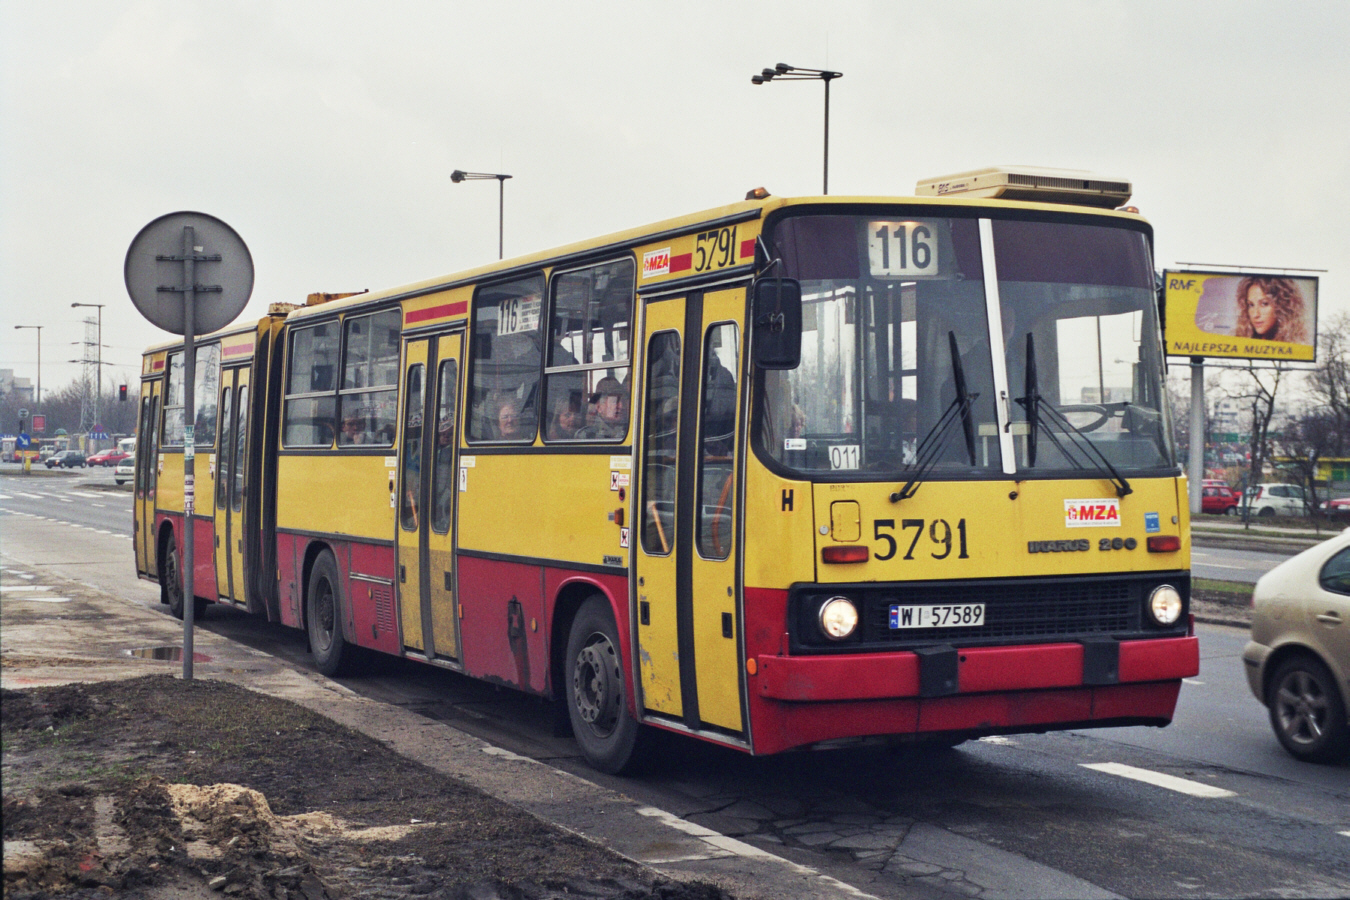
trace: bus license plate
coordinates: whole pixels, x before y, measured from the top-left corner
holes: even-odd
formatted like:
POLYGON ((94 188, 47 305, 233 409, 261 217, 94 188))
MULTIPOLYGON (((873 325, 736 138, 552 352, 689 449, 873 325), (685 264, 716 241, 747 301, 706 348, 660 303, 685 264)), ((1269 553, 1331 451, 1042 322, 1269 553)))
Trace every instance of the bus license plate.
POLYGON ((984 604, 963 604, 961 605, 917 606, 907 606, 891 605, 889 611, 889 626, 892 630, 918 628, 970 627, 983 625, 984 604))

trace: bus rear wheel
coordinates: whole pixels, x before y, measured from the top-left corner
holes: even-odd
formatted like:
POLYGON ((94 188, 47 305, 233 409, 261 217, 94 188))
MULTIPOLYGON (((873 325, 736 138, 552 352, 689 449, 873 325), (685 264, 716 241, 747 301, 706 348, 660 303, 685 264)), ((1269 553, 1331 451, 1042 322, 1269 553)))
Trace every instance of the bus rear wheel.
POLYGON ((647 734, 630 712, 616 625, 608 603, 601 596, 594 596, 583 603, 573 621, 567 646, 564 690, 573 733, 588 763, 599 770, 611 774, 620 774, 636 770, 645 754, 647 734))
POLYGON ((336 561, 330 552, 325 551, 315 560, 310 576, 307 593, 306 625, 311 654, 318 672, 330 677, 352 674, 356 671, 356 655, 359 649, 346 641, 341 624, 340 576, 336 561))
MULTIPOLYGON (((159 556, 161 563, 160 583, 161 587, 161 602, 167 604, 172 615, 181 621, 185 616, 185 593, 181 563, 178 553, 171 538, 163 541, 159 556)), ((194 621, 199 620, 204 616, 208 603, 203 598, 194 598, 194 621)))

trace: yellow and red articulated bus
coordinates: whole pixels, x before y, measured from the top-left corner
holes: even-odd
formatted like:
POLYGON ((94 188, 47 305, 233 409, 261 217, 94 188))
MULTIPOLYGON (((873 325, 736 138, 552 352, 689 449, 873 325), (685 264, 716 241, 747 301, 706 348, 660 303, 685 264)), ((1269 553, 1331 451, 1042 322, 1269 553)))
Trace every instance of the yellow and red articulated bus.
POLYGON ((196 540, 191 596, 239 607, 306 631, 317 667, 327 675, 353 671, 370 650, 413 658, 565 703, 580 748, 595 767, 618 773, 642 758, 652 728, 677 731, 758 754, 868 740, 950 743, 981 735, 1171 721, 1182 678, 1198 673, 1198 647, 1190 625, 1188 512, 1167 409, 1149 226, 1135 213, 1044 173, 1023 177, 1009 201, 945 181, 914 198, 751 198, 724 208, 392 290, 275 306, 265 319, 200 340, 195 434, 209 463, 190 528, 182 518, 182 344, 146 352, 136 479, 136 566, 182 615, 184 534, 196 540))

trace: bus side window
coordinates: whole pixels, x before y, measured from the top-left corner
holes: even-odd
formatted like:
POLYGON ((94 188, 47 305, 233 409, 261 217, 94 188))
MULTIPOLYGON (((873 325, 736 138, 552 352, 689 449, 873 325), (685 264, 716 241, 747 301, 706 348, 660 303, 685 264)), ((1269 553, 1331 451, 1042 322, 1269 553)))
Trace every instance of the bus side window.
POLYGON ((680 338, 676 332, 662 332, 652 337, 649 348, 646 397, 644 404, 645 427, 642 463, 641 543, 649 555, 669 555, 675 538, 676 465, 678 438, 680 371, 680 338))
POLYGON ((541 274, 514 281, 480 287, 475 297, 473 311, 472 357, 469 372, 469 408, 466 416, 470 441, 532 442, 537 431, 539 382, 543 342, 542 315, 544 279, 541 274))
POLYGON ((222 391, 220 441, 216 456, 216 508, 225 508, 227 500, 227 484, 230 454, 232 440, 231 436, 232 390, 229 386, 222 391))
POLYGON ((333 374, 336 369, 339 346, 337 325, 334 321, 292 330, 288 367, 284 420, 283 446, 327 447, 331 446, 336 435, 336 386, 333 374))
POLYGON ((726 559, 730 553, 732 534, 733 481, 737 398, 736 374, 739 370, 738 329, 734 323, 721 323, 708 329, 704 350, 704 374, 700 430, 701 438, 698 478, 700 503, 697 524, 699 553, 707 559, 726 559))
POLYGON ((630 334, 634 300, 634 261, 629 258, 554 275, 549 323, 549 352, 545 372, 546 442, 587 440, 622 442, 629 432, 631 383, 629 378, 630 334))
POLYGON ((432 493, 433 512, 432 529, 443 535, 449 531, 452 503, 457 484, 453 467, 455 432, 454 418, 457 380, 457 360, 449 359, 440 364, 436 413, 437 434, 434 449, 434 463, 432 493))
POLYGON ((403 530, 416 531, 419 526, 421 483, 420 469, 421 463, 423 416, 423 364, 416 364, 408 368, 402 448, 400 520, 403 530))

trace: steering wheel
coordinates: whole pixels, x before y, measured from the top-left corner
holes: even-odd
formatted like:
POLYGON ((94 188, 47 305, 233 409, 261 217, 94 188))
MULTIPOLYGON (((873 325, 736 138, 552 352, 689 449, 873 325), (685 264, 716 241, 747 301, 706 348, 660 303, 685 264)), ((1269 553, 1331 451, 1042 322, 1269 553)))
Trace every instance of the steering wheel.
POLYGON ((1079 432, 1090 432, 1096 430, 1106 424, 1112 416, 1111 411, 1103 405, 1091 404, 1070 404, 1056 407, 1057 411, 1066 416, 1075 413, 1090 413, 1098 417, 1084 425, 1074 425, 1079 432))

